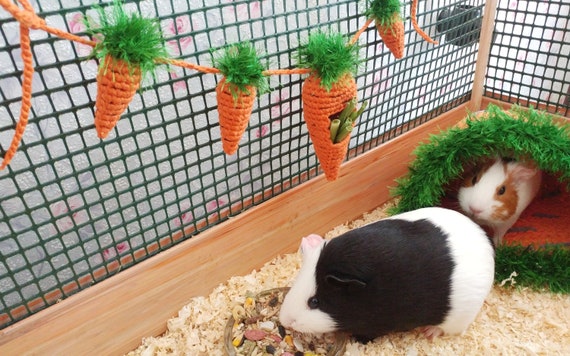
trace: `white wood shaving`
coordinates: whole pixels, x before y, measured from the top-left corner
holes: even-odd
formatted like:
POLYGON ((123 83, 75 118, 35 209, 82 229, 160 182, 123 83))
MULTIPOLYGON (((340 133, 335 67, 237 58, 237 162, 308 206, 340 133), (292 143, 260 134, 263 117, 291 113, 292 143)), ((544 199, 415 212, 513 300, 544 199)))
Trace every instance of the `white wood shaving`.
MULTIPOLYGON (((383 336, 365 345, 352 341, 347 344, 346 356, 369 355, 521 355, 570 355, 570 296, 495 286, 488 297, 478 317, 463 335, 455 336, 445 336, 429 341, 417 330, 383 336)), ((300 267, 301 259, 297 252, 277 257, 249 275, 233 277, 213 290, 209 296, 192 298, 179 312, 177 316, 167 321, 167 330, 162 336, 144 338, 140 346, 127 354, 128 356, 191 355, 223 355, 223 335, 225 324, 234 306, 244 302, 246 293, 251 291, 256 293, 266 289, 289 286, 300 267)), ((326 234, 325 238, 332 238, 349 230, 386 217, 386 205, 356 220, 334 228, 326 234)))

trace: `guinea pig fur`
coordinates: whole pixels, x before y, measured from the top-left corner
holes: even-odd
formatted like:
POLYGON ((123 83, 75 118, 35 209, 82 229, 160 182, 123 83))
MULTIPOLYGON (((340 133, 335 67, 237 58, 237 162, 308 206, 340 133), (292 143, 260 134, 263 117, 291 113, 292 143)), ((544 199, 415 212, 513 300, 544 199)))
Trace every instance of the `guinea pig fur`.
POLYGON ((517 220, 539 191, 542 179, 542 172, 535 167, 525 163, 498 157, 490 161, 480 164, 474 172, 466 177, 458 192, 458 199, 461 209, 476 222, 493 230, 493 240, 496 245, 500 244, 504 235, 517 220))
POLYGON ((455 334, 464 332, 478 314, 492 286, 494 277, 494 250, 490 240, 479 226, 461 213, 447 209, 434 207, 420 209, 390 217, 347 232, 327 242, 315 234, 303 239, 301 246, 302 256, 302 266, 283 302, 279 316, 280 321, 284 326, 301 332, 320 333, 339 331, 350 333, 360 342, 366 342, 391 332, 410 330, 422 326, 424 334, 430 339, 443 334, 455 334))

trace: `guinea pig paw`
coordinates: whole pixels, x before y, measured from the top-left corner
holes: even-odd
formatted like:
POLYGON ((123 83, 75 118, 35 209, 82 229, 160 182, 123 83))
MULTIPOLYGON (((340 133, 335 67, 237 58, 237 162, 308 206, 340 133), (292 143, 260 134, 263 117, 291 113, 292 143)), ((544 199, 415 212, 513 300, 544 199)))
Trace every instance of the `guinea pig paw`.
POLYGON ((444 334, 444 330, 437 326, 427 326, 421 329, 426 338, 431 341, 435 338, 440 336, 444 334))
POLYGON ((302 245, 301 246, 305 248, 306 247, 313 248, 318 246, 322 243, 323 239, 320 235, 315 234, 311 234, 301 239, 303 240, 302 241, 302 245))
POLYGON ((301 242, 300 249, 303 254, 307 254, 311 252, 320 251, 320 247, 323 243, 324 239, 320 236, 315 234, 312 234, 305 237, 303 237, 301 242))

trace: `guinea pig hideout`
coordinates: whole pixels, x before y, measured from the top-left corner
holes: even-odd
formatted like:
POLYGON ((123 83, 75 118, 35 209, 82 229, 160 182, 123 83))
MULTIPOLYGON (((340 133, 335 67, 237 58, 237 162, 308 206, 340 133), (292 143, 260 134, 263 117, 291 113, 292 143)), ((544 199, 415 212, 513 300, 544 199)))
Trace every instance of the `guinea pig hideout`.
POLYGON ((545 173, 542 191, 509 230, 497 251, 495 283, 479 315, 464 335, 427 340, 419 331, 386 335, 365 346, 349 340, 346 354, 564 354, 570 347, 569 333, 568 200, 569 169, 568 119, 570 115, 570 5, 566 1, 450 0, 397 2, 390 0, 232 1, 210 0, 131 0, 58 2, 47 0, 0 0, 0 354, 167 354, 222 355, 223 329, 233 308, 250 293, 289 285, 299 267, 298 247, 301 237, 314 233, 329 237, 396 212, 436 205, 457 209, 456 185, 473 161, 496 154, 535 162, 545 173))

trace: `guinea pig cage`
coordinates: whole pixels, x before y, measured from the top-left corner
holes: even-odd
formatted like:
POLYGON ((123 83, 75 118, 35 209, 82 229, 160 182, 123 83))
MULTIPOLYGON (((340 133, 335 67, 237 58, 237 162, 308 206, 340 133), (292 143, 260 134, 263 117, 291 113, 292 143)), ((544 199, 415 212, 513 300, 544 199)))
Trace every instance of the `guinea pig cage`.
MULTIPOLYGON (((563 153, 530 157, 546 163, 564 187, 570 180, 570 153, 567 124, 570 113, 570 3, 566 0, 541 1, 509 0, 423 0, 402 2, 387 0, 261 0, 147 0, 103 1, 1 0, 0 21, 0 355, 41 355, 121 354, 136 348, 142 337, 164 333, 167 321, 192 297, 206 295, 230 277, 246 274, 277 256, 297 251, 299 239, 311 233, 322 234, 382 205, 404 191, 395 188, 410 171, 415 149, 430 138, 461 123, 468 114, 488 109, 532 108, 547 116, 566 137, 555 148, 563 153), (329 127, 332 117, 341 117, 351 101, 346 137, 334 143, 329 127), (124 46, 134 47, 140 67, 127 64, 116 70, 113 54, 124 46), (313 101, 306 88, 316 79, 333 96, 313 101), (387 9, 398 21, 383 20, 379 15, 387 9), (310 115, 327 119, 323 132, 319 121, 309 122, 310 115), (329 80, 341 69, 348 80, 329 80), (244 75, 254 76, 254 82, 239 82, 244 75), (386 23, 400 28, 385 30, 386 23)), ((525 145, 512 142, 510 148, 524 156, 525 145)), ((570 242, 567 223, 558 231, 570 242)), ((404 209, 427 203, 408 202, 404 209)), ((559 208, 569 214, 565 200, 559 208)))

